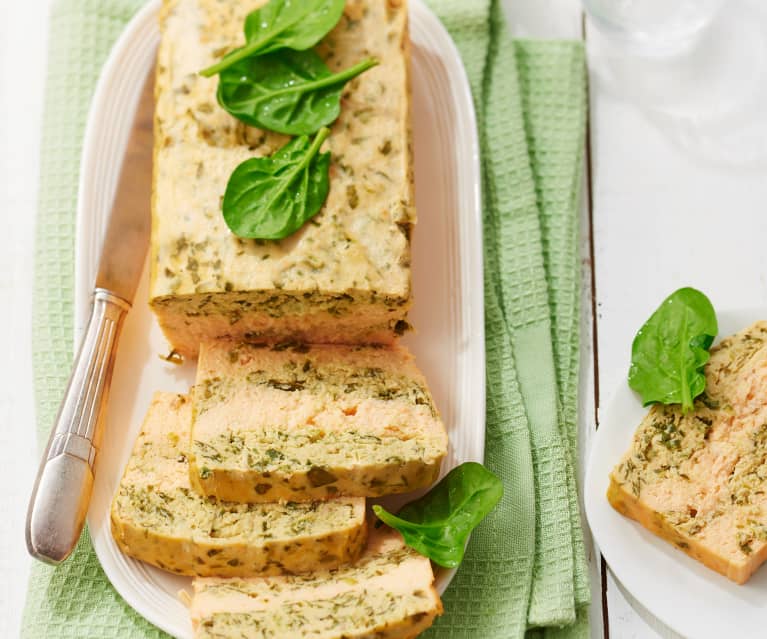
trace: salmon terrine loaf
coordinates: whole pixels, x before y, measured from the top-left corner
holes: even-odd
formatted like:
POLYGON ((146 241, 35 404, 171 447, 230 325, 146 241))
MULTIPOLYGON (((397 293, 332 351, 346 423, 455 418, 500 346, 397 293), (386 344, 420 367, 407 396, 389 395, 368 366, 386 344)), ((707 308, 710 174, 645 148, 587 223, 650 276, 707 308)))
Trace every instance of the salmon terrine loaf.
POLYGON ((612 473, 608 497, 614 507, 707 566, 738 583, 744 583, 767 557, 767 322, 759 322, 743 331, 724 340, 711 351, 711 358, 706 367, 707 391, 696 400, 694 410, 684 415, 678 406, 654 406, 636 431, 631 447, 612 473))
POLYGON ((153 213, 150 304, 173 348, 184 356, 195 356, 202 339, 224 337, 263 341, 291 338, 320 343, 389 343, 409 328, 406 319, 411 302, 410 237, 415 218, 410 124, 408 11, 406 1, 350 0, 337 27, 318 45, 317 51, 335 73, 372 56, 381 63, 349 82, 343 95, 341 113, 325 146, 332 154, 329 195, 322 210, 295 234, 281 241, 243 240, 231 234, 222 217, 221 204, 229 177, 237 165, 249 158, 270 155, 288 141, 287 137, 245 126, 216 103, 217 78, 203 78, 198 72, 243 43, 243 22, 249 12, 265 3, 258 0, 165 0, 161 16, 162 37, 157 63, 153 213))
POLYGON ((253 639, 352 639, 356 638, 405 639, 415 637, 428 628, 442 611, 440 599, 433 586, 433 576, 430 561, 403 544, 401 536, 389 528, 371 530, 369 543, 362 557, 355 565, 304 576, 285 576, 250 579, 196 579, 190 608, 196 639, 232 639, 246 637, 253 639))
POLYGON ((253 502, 284 500, 302 501, 339 495, 376 496, 411 491, 434 483, 447 449, 447 435, 426 384, 411 355, 403 347, 281 344, 271 346, 219 341, 202 343, 193 398, 193 420, 190 469, 202 495, 227 500, 253 502))
POLYGON ((200 497, 190 489, 187 456, 190 431, 191 403, 187 397, 168 393, 157 393, 154 397, 112 506, 111 515, 112 533, 118 545, 124 553, 169 571, 192 576, 234 576, 307 572, 320 568, 337 566, 355 560, 364 547, 366 538, 365 504, 363 499, 334 499, 323 502, 267 504, 253 505, 211 502, 200 497))

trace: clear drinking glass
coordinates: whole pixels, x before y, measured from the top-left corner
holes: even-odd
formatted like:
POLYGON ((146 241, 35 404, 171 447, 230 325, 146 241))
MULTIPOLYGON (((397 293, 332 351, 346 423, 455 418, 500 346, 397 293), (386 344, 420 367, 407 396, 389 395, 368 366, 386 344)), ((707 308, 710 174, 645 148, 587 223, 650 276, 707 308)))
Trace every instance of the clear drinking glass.
POLYGON ((582 0, 588 19, 587 37, 590 71, 605 90, 643 110, 650 120, 687 151, 715 164, 740 165, 767 162, 767 2, 761 0, 596 0, 582 0))
POLYGON ((584 7, 595 24, 606 37, 621 41, 625 46, 645 55, 667 55, 689 46, 711 22, 722 7, 725 0, 583 0, 584 7))

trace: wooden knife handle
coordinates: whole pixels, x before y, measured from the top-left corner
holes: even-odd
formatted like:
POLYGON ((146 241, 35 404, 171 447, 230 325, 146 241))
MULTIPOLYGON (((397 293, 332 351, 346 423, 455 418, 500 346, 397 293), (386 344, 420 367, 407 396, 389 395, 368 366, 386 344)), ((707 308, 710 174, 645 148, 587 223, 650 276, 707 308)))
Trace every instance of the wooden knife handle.
POLYGON ((91 313, 83 340, 39 470, 28 508, 26 524, 26 540, 29 554, 45 563, 58 564, 70 555, 81 534, 93 487, 95 459, 100 442, 118 340, 126 313, 131 308, 129 303, 104 289, 96 289, 91 313))

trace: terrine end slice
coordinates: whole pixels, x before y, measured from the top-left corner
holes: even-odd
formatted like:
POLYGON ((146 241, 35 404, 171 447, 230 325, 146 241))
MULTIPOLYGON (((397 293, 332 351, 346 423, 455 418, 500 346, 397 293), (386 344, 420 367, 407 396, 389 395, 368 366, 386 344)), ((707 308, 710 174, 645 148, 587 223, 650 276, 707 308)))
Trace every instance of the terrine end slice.
POLYGON ((172 347, 184 357, 195 357, 202 339, 225 338, 269 341, 292 338, 315 343, 391 343, 409 327, 407 317, 411 302, 411 233, 416 221, 410 115, 410 54, 407 1, 349 0, 340 22, 316 48, 333 72, 350 67, 365 59, 374 57, 380 64, 352 80, 344 89, 343 106, 325 146, 331 153, 330 189, 322 210, 292 236, 278 241, 237 238, 225 225, 220 204, 232 171, 246 159, 271 155, 289 140, 286 136, 250 127, 230 116, 216 101, 217 78, 200 77, 199 71, 217 61, 223 53, 241 45, 244 18, 266 0, 165 0, 160 18, 161 38, 158 54, 156 89, 154 184, 152 203, 150 305, 172 347))

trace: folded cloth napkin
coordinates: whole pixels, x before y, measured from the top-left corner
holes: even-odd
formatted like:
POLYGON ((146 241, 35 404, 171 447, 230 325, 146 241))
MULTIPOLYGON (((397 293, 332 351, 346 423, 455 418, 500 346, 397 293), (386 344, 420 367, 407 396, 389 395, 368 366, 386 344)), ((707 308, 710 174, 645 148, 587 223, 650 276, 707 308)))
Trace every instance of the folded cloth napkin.
MULTIPOLYGON (((446 25, 461 52, 475 97, 483 155, 487 380, 487 465, 502 477, 507 492, 498 509, 475 531, 465 560, 444 598, 447 612, 429 633, 431 637, 506 639, 527 636, 588 637, 589 582, 576 495, 576 408, 580 287, 577 238, 578 209, 586 102, 583 53, 580 43, 511 41, 497 0, 429 0, 429 4, 446 25)), ((82 136, 92 90, 109 49, 142 0, 58 0, 52 8, 36 254, 33 354, 40 440, 45 441, 63 393, 72 356, 74 214, 82 136)), ((33 565, 21 637, 130 638, 166 636, 135 613, 110 586, 96 558, 86 530, 70 560, 57 568, 33 565)))
POLYGON ((578 218, 586 110, 585 64, 581 42, 512 41, 498 0, 429 0, 460 50, 474 94, 483 160, 487 382, 487 431, 486 464, 503 478, 507 493, 500 505, 474 534, 466 558, 444 598, 447 612, 435 625, 432 636, 502 638, 534 634, 575 637, 588 637, 589 579, 576 490, 578 357, 580 278, 578 254, 578 218))

